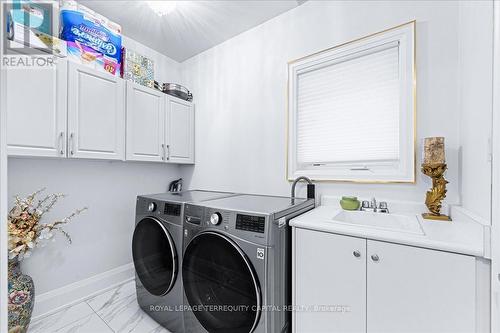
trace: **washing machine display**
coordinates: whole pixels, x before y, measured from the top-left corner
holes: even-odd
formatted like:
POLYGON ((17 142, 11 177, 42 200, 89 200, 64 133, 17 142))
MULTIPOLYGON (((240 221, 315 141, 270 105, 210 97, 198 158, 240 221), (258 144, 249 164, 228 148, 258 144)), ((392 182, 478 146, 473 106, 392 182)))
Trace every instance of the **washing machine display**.
POLYGON ((261 294, 259 283, 256 274, 250 261, 242 250, 229 237, 215 232, 202 232, 191 240, 185 250, 182 271, 185 295, 196 317, 200 323, 209 333, 245 333, 252 332, 257 324, 260 316, 261 294))
POLYGON ((134 230, 132 252, 136 273, 146 290, 153 295, 160 296, 166 295, 172 288, 176 280, 178 268, 178 258, 172 237, 163 224, 158 219, 151 217, 146 217, 139 222, 134 230))

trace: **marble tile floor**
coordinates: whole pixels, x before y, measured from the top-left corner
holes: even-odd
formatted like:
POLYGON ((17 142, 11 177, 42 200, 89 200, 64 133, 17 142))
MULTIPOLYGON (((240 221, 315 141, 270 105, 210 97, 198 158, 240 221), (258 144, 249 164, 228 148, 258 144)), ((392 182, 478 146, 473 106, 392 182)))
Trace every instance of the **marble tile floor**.
POLYGON ((65 308, 55 313, 32 322, 27 333, 143 333, 171 333, 162 327, 141 310, 136 300, 135 285, 134 281, 130 281, 106 292, 102 294, 65 308))

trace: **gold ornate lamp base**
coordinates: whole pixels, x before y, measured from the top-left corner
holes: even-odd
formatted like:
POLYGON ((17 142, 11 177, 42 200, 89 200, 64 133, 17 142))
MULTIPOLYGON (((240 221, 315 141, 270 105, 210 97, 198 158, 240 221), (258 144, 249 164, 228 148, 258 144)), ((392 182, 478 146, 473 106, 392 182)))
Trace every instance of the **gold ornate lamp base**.
POLYGON ((432 178, 432 182, 433 186, 426 194, 426 198, 425 203, 428 208, 430 212, 422 214, 423 218, 426 219, 446 221, 451 221, 451 218, 448 216, 440 213, 442 206, 442 202, 446 195, 446 184, 449 182, 444 178, 444 174, 447 168, 446 163, 423 163, 421 171, 426 175, 432 178))
POLYGON ((422 217, 425 219, 434 220, 446 221, 450 221, 452 220, 449 216, 440 214, 439 215, 435 215, 431 213, 422 213, 422 217))

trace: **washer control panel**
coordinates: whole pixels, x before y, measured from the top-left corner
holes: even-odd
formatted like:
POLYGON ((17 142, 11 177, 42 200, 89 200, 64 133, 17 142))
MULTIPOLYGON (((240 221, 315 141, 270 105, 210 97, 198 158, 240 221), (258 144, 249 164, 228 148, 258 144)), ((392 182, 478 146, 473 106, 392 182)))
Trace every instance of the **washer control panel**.
POLYGON ((235 211, 211 207, 201 206, 190 204, 186 204, 185 209, 184 228, 186 233, 185 237, 190 234, 189 230, 198 232, 204 229, 213 231, 217 231, 229 233, 234 236, 262 245, 269 245, 270 239, 269 232, 270 226, 269 217, 263 214, 241 211, 235 211))
POLYGON ((181 205, 179 204, 165 203, 164 209, 164 213, 165 215, 174 216, 180 216, 181 214, 181 205))
POLYGON ((245 215, 241 214, 237 214, 236 219, 236 229, 241 230, 255 232, 260 233, 264 233, 265 231, 265 217, 259 216, 245 215))

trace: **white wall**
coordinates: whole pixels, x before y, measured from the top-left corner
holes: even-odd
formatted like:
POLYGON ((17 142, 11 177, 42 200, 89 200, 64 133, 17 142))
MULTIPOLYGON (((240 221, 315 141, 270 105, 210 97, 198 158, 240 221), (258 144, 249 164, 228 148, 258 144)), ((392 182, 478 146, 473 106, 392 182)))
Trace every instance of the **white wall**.
POLYGON ((466 209, 482 219, 489 225, 491 217, 490 203, 491 193, 491 171, 490 150, 492 130, 492 106, 493 54, 493 1, 461 1, 459 8, 460 62, 460 107, 461 181, 462 205, 466 209))
MULTIPOLYGON (((180 171, 177 165, 150 163, 56 159, 16 158, 10 157, 8 163, 8 184, 9 206, 11 206, 15 194, 26 195, 39 188, 46 187, 48 193, 62 192, 69 196, 55 206, 52 213, 44 222, 49 222, 51 217, 59 218, 64 217, 74 209, 89 206, 89 211, 76 218, 67 228, 75 243, 69 246, 61 236, 57 242, 35 251, 33 256, 23 262, 23 270, 34 278, 38 295, 113 269, 131 262, 131 244, 135 215, 135 199, 138 194, 165 192, 170 181, 180 177, 180 171)), ((155 63, 155 78, 162 82, 177 82, 180 78, 180 65, 171 59, 135 41, 124 37, 124 45, 151 58, 155 63)))
MULTIPOLYGON (((296 8, 182 63, 183 81, 193 92, 196 105, 196 166, 183 169, 183 174, 192 187, 221 190, 289 195, 290 183, 285 179, 286 155, 285 117, 286 105, 287 61, 294 59, 388 28, 417 19, 417 133, 418 137, 417 166, 420 166, 421 138, 431 136, 446 136, 449 188, 447 202, 459 203, 458 151, 459 147, 459 95, 458 72, 459 57, 458 38, 458 3, 453 1, 386 1, 382 2, 366 1, 309 1, 296 8)), ((320 183, 318 190, 321 194, 352 195, 418 201, 423 202, 431 181, 417 169, 417 184, 366 185, 339 183, 320 183)))
POLYGON ((74 209, 88 206, 89 210, 76 218, 65 229, 72 236, 73 244, 69 245, 63 237, 58 237, 57 241, 35 251, 32 257, 23 261, 23 270, 34 278, 38 295, 73 282, 81 280, 131 262, 131 242, 134 225, 136 195, 141 194, 165 192, 170 181, 178 177, 179 166, 151 163, 54 159, 9 158, 8 173, 9 207, 12 205, 14 195, 19 194, 25 196, 37 189, 47 187, 47 193, 67 193, 67 198, 62 198, 43 222, 49 222, 56 218, 61 218, 70 214, 74 209))
MULTIPOLYGON (((123 36, 122 42, 124 46, 144 55, 150 58, 154 62, 155 80, 156 80, 162 83, 167 82, 178 82, 181 78, 180 68, 180 64, 174 60, 142 44, 130 38, 123 36)), ((117 5, 115 4, 111 4, 112 6, 117 5)))

